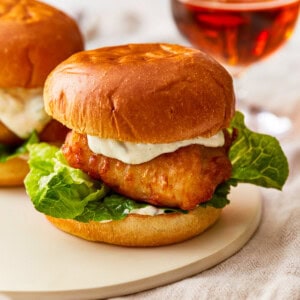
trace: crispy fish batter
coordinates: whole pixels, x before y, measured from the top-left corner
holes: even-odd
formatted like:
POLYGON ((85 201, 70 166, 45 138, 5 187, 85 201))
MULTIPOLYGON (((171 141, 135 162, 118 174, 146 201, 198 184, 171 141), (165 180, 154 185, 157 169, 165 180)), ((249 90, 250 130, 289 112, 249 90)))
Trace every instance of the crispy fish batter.
POLYGON ((227 146, 216 148, 209 148, 197 145, 193 145, 181 148, 175 152, 162 155, 148 162, 136 165, 130 165, 117 160, 93 153, 88 146, 86 136, 73 132, 69 134, 63 147, 63 152, 70 165, 76 168, 79 168, 89 174, 92 178, 100 179, 114 190, 133 199, 139 200, 159 206, 176 207, 187 210, 193 209, 197 204, 209 200, 212 196, 217 185, 230 177, 231 171, 231 164, 227 156, 227 146))

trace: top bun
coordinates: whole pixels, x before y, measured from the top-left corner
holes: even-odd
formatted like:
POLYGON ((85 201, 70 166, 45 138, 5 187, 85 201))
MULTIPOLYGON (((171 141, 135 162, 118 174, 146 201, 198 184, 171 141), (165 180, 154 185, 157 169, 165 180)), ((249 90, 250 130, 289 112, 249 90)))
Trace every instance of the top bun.
POLYGON ((72 54, 83 49, 83 39, 75 21, 60 11, 48 5, 32 0, 2 0, 0 3, 0 88, 20 87, 27 88, 42 87, 47 76, 54 67, 72 54))
POLYGON ((46 81, 44 92, 45 108, 47 113, 68 127, 80 133, 123 141, 128 141, 138 143, 164 143, 193 138, 199 136, 209 137, 228 126, 234 112, 235 100, 232 79, 228 72, 218 63, 209 56, 198 50, 170 44, 132 44, 128 45, 102 48, 75 54, 55 68, 46 81))

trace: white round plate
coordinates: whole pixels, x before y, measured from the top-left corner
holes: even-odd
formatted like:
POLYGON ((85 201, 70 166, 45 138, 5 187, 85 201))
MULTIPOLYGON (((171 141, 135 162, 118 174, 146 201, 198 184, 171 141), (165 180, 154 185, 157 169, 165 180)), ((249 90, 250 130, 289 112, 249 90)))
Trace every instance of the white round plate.
POLYGON ((241 185, 237 188, 233 189, 230 196, 231 204, 225 208, 219 221, 210 229, 201 235, 188 241, 174 245, 154 248, 130 248, 107 245, 85 241, 62 232, 57 229, 48 222, 43 215, 35 211, 23 188, 13 189, 0 189, 0 299, 96 299, 119 296, 137 292, 174 282, 198 273, 219 263, 239 250, 250 238, 259 224, 261 213, 261 201, 259 191, 256 187, 248 185, 241 185))

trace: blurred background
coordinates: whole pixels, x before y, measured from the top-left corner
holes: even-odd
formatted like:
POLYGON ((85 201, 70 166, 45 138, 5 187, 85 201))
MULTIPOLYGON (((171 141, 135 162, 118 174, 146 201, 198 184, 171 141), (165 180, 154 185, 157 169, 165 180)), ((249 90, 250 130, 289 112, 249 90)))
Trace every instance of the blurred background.
MULTIPOLYGON (((126 43, 157 42, 164 42, 177 43, 190 45, 179 33, 173 21, 171 13, 169 0, 153 0, 149 1, 133 0, 120 1, 114 0, 97 0, 85 2, 78 0, 44 0, 44 1, 57 7, 68 13, 77 20, 85 38, 87 49, 126 43)), ((242 97, 254 104, 260 105, 262 102, 267 110, 271 108, 281 114, 292 117, 296 125, 300 130, 300 22, 298 22, 295 33, 289 41, 278 51, 269 58, 256 64, 247 71, 240 81, 242 87, 242 97)))

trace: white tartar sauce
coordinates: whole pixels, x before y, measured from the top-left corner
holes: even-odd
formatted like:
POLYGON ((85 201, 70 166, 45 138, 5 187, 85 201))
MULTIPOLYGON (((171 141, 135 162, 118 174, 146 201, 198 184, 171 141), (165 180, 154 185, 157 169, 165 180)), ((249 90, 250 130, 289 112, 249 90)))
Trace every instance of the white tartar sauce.
POLYGON ((131 210, 130 213, 131 214, 135 214, 144 215, 153 216, 163 214, 165 213, 164 209, 162 209, 155 207, 151 205, 147 205, 147 206, 140 208, 131 210))
POLYGON ((0 121, 9 129, 21 138, 25 139, 35 130, 39 133, 51 119, 44 110, 43 97, 43 88, 24 89, 26 88, 2 88, 0 91, 0 121))
POLYGON ((108 157, 117 159, 125 163, 130 164, 140 164, 149 161, 158 156, 162 154, 167 153, 173 152, 182 147, 194 144, 203 145, 207 147, 219 147, 224 145, 224 135, 222 130, 215 135, 209 138, 199 137, 191 139, 169 143, 159 144, 148 144, 127 142, 123 142, 111 139, 102 139, 98 137, 94 136, 87 135, 88 145, 92 152, 97 154, 101 154, 108 157))
MULTIPOLYGON (((128 215, 133 214, 149 216, 154 216, 158 215, 165 214, 165 210, 163 209, 158 208, 151 205, 147 205, 147 206, 140 208, 134 209, 129 212, 128 210, 127 213, 128 215)), ((102 220, 104 221, 100 221, 100 223, 107 223, 112 221, 114 220, 102 220)))

